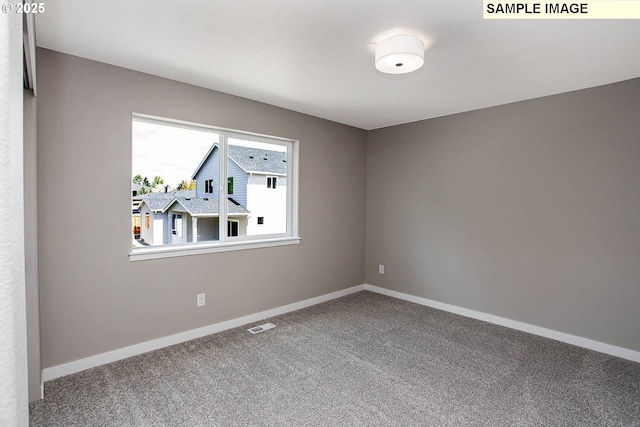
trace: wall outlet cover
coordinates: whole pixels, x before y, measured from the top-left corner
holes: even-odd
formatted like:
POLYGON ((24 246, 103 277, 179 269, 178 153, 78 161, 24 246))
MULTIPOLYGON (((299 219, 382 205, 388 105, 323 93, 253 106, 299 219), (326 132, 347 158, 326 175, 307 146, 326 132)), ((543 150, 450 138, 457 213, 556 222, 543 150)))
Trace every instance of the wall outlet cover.
POLYGON ((197 294, 197 307, 200 307, 205 306, 206 302, 205 297, 205 293, 200 293, 202 294, 197 294))

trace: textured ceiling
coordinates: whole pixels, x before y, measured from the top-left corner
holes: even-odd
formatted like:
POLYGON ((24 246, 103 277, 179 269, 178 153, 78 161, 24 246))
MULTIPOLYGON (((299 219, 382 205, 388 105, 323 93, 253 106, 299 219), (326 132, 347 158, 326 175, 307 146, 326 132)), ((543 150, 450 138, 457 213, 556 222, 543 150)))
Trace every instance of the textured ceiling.
POLYGON ((483 20, 481 0, 413 0, 409 1, 367 0, 189 0, 66 0, 47 3, 47 10, 36 19, 37 44, 43 47, 236 95, 366 129, 372 129, 620 81, 640 76, 640 20, 483 20), (384 76, 374 68, 374 44, 387 36, 407 33, 420 35, 427 44, 424 68, 410 75, 384 76))

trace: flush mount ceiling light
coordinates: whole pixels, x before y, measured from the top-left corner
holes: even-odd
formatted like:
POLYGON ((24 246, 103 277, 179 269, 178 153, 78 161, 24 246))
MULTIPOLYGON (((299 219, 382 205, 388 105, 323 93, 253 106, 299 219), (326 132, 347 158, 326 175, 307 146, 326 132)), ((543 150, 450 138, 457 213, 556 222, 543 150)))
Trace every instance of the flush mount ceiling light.
POLYGON ((408 35, 398 35, 383 40, 377 44, 375 52, 375 64, 377 69, 383 73, 394 74, 402 74, 411 72, 416 70, 423 66, 424 62, 424 57, 425 43, 419 37, 408 35))

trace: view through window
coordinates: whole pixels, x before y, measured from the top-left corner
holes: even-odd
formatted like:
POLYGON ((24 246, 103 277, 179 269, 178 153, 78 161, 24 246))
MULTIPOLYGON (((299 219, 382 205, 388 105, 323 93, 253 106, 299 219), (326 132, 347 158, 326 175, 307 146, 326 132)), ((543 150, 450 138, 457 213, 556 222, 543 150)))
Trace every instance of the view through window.
POLYGON ((283 236, 292 236, 292 183, 290 179, 293 159, 293 141, 227 131, 208 127, 134 116, 132 122, 132 165, 131 186, 132 226, 131 235, 133 251, 146 247, 233 242, 283 236))

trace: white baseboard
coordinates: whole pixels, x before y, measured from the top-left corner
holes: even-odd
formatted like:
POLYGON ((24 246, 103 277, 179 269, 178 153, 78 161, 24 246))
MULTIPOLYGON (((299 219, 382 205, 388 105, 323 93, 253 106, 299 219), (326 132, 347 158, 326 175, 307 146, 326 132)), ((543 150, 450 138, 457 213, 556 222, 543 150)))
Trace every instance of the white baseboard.
POLYGON ((618 357, 640 363, 640 352, 573 335, 501 317, 452 305, 387 289, 372 285, 365 284, 364 289, 370 291, 392 297, 426 306, 495 324, 517 330, 552 339, 588 349, 618 357))
POLYGON ((238 318, 187 331, 177 334, 141 343, 78 360, 64 364, 46 368, 42 372, 43 381, 47 381, 126 358, 168 346, 173 345, 258 321, 311 306, 361 291, 365 289, 365 284, 352 287, 313 298, 238 318))

